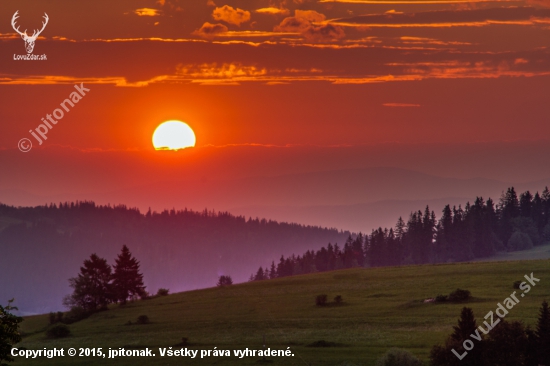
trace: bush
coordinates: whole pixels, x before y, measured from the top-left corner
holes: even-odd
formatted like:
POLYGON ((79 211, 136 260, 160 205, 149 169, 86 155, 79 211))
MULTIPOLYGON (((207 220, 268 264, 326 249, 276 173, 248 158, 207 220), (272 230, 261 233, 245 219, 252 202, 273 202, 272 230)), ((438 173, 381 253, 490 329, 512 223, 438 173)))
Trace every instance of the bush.
POLYGON ((338 344, 334 342, 330 342, 323 340, 320 340, 316 341, 307 345, 307 347, 319 347, 323 348, 332 347, 338 347, 338 344))
POLYGON ((220 276, 217 283, 217 287, 220 287, 232 285, 233 283, 231 276, 227 276, 223 275, 221 276, 220 276))
POLYGON ((68 337, 70 334, 70 330, 68 326, 64 324, 58 324, 54 326, 47 330, 46 334, 48 338, 53 338, 51 339, 68 337))
POLYGON ((376 366, 421 366, 422 362, 416 357, 408 351, 394 348, 388 351, 377 361, 376 366))
POLYGON ((158 290, 156 296, 167 296, 169 293, 169 289, 161 288, 159 289, 158 290))
POLYGON ((337 295, 334 299, 334 303, 337 305, 339 305, 343 303, 343 299, 341 295, 337 295))
POLYGON ((466 301, 471 298, 471 292, 467 290, 458 289, 454 291, 448 296, 448 300, 451 302, 461 302, 466 301))
POLYGON ((522 282, 523 281, 515 281, 513 285, 514 290, 515 289, 519 289, 522 282))
POLYGON ((56 323, 57 323, 57 318, 56 313, 52 312, 50 312, 49 315, 49 324, 52 325, 56 323))
POLYGON ((327 295, 325 294, 321 294, 323 295, 317 295, 316 300, 316 305, 319 306, 326 306, 327 304, 327 295))
POLYGON ((71 324, 77 322, 86 318, 90 316, 91 312, 87 311, 81 307, 72 307, 69 312, 65 313, 63 317, 63 321, 62 322, 66 324, 71 324))
POLYGON ((446 302, 448 300, 448 296, 446 295, 440 295, 442 294, 435 296, 435 302, 437 303, 442 302, 446 302))
POLYGON ((149 323, 149 319, 147 315, 140 315, 137 319, 136 323, 139 324, 147 324, 149 323))

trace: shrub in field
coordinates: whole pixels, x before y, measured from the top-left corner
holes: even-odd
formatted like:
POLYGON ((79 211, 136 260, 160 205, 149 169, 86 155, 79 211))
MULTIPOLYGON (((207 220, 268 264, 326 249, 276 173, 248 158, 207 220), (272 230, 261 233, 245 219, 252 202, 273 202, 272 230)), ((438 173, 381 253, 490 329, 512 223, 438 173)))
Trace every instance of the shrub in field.
POLYGON ((57 313, 51 312, 49 314, 49 324, 52 325, 56 323, 57 323, 57 319, 56 314, 57 313))
POLYGON ((156 296, 167 296, 169 293, 169 289, 161 288, 159 289, 158 290, 156 296))
POLYGON ((65 313, 62 319, 62 322, 66 324, 71 324, 77 322, 86 318, 90 316, 91 312, 87 311, 81 307, 76 306, 69 309, 71 310, 66 313, 65 313))
POLYGON ((435 296, 435 301, 436 303, 445 302, 448 300, 448 296, 446 295, 440 295, 442 294, 435 296))
POLYGON ((332 347, 336 347, 339 345, 336 343, 323 340, 318 340, 307 345, 307 347, 319 347, 323 348, 332 347))
MULTIPOLYGON (((227 276, 223 275, 221 277, 220 275, 217 283, 217 287, 221 287, 228 286, 233 284, 233 280, 232 280, 231 276, 227 276)), ((260 279, 265 279, 263 278, 262 278, 260 279)))
POLYGON ((519 289, 522 282, 523 281, 515 281, 513 285, 514 290, 515 289, 519 289))
POLYGON ((317 295, 316 300, 316 302, 315 300, 317 306, 326 306, 327 304, 327 295, 325 294, 321 294, 323 295, 317 295))
POLYGON ((147 315, 140 315, 137 319, 136 323, 139 324, 147 324, 149 323, 149 319, 147 315))
POLYGON ((341 295, 337 295, 334 299, 334 303, 337 305, 341 305, 343 303, 343 299, 341 295))
POLYGON ((408 351, 394 348, 388 351, 377 361, 376 366, 421 366, 422 362, 416 357, 408 351))
POLYGON ((68 337, 70 334, 70 330, 68 326, 64 324, 57 324, 47 330, 46 334, 48 338, 52 338, 52 339, 68 337))
POLYGON ((49 324, 52 325, 58 323, 62 323, 64 322, 64 318, 63 317, 64 313, 59 311, 60 312, 50 312, 49 315, 49 324))
POLYGON ((451 302, 461 302, 466 301, 471 298, 471 292, 467 290, 458 289, 449 294, 448 300, 451 302))

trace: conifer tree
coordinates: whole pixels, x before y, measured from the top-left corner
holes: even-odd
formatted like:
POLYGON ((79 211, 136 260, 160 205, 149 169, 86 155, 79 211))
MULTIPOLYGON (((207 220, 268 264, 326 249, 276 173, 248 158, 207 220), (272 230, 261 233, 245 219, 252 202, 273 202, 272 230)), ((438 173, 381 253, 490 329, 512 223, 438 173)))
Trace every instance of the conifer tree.
MULTIPOLYGON (((463 346, 465 340, 472 340, 470 335, 475 333, 477 326, 473 312, 471 308, 464 307, 461 312, 461 316, 458 322, 458 325, 453 327, 454 331, 447 340, 444 346, 435 346, 432 350, 430 356, 432 366, 483 366, 483 342, 476 342, 473 348, 460 360, 455 354, 455 352, 461 355, 466 351, 463 346)), ((482 332, 478 332, 482 336, 482 332)))
POLYGON ((277 276, 277 271, 273 260, 272 262, 269 274, 269 278, 272 279, 276 278, 277 276))
POLYGON ((106 308, 113 298, 113 293, 111 284, 112 274, 112 270, 105 259, 99 257, 95 254, 91 254, 90 259, 84 261, 84 266, 80 268, 80 272, 77 277, 69 279, 70 285, 75 291, 70 295, 64 299, 64 304, 68 307, 80 307, 87 311, 94 311, 106 308))
POLYGON ((265 279, 264 271, 262 267, 260 266, 256 273, 255 277, 254 278, 255 281, 261 281, 265 279))
POLYGON ((546 366, 550 360, 550 312, 548 304, 545 300, 543 302, 539 312, 539 316, 536 328, 537 344, 539 363, 546 366))
POLYGON ((123 304, 125 304, 128 299, 135 295, 143 296, 145 292, 145 287, 143 283, 143 276, 139 270, 140 264, 132 255, 126 245, 124 245, 115 262, 113 278, 113 287, 115 299, 123 304))

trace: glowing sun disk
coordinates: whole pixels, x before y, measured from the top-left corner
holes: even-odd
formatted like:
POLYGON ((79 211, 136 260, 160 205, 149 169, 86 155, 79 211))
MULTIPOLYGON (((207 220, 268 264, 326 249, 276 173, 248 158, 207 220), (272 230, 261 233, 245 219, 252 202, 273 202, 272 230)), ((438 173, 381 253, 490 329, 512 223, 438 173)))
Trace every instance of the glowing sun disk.
POLYGON ((156 129, 152 138, 153 145, 156 150, 178 150, 196 146, 196 138, 192 129, 184 122, 172 120, 161 123, 156 129))

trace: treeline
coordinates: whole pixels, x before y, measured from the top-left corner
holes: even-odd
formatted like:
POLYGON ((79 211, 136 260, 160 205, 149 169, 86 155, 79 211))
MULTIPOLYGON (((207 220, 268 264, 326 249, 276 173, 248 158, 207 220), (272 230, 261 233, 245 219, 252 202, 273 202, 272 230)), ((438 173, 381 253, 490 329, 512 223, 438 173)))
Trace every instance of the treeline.
POLYGON ((250 276, 250 280, 262 280, 316 272, 320 272, 355 267, 369 267, 415 264, 457 262, 489 257, 500 251, 513 251, 529 249, 550 241, 550 193, 547 186, 541 194, 527 191, 518 196, 515 190, 512 186, 504 193, 497 204, 492 200, 478 197, 473 204, 467 203, 464 208, 445 206, 440 219, 427 206, 425 210, 412 213, 406 223, 400 216, 394 228, 378 228, 368 235, 349 236, 343 247, 331 243, 317 251, 307 251, 302 255, 286 257, 282 256, 277 264, 273 261, 270 267, 260 267, 256 273, 250 276))
POLYGON ((93 202, 66 202, 35 207, 15 207, 0 204, 0 268, 11 276, 0 276, 0 299, 16 297, 20 309, 25 312, 44 313, 61 309, 60 299, 67 293, 67 283, 59 280, 72 277, 82 263, 82 259, 94 253, 103 258, 115 258, 122 243, 127 243, 136 257, 140 259, 148 288, 168 287, 175 292, 212 286, 220 275, 230 274, 235 282, 246 281, 251 271, 255 270, 256 265, 284 253, 300 253, 328 242, 344 242, 349 234, 338 230, 232 215, 226 212, 183 210, 143 211, 125 206, 100 205, 93 202))

